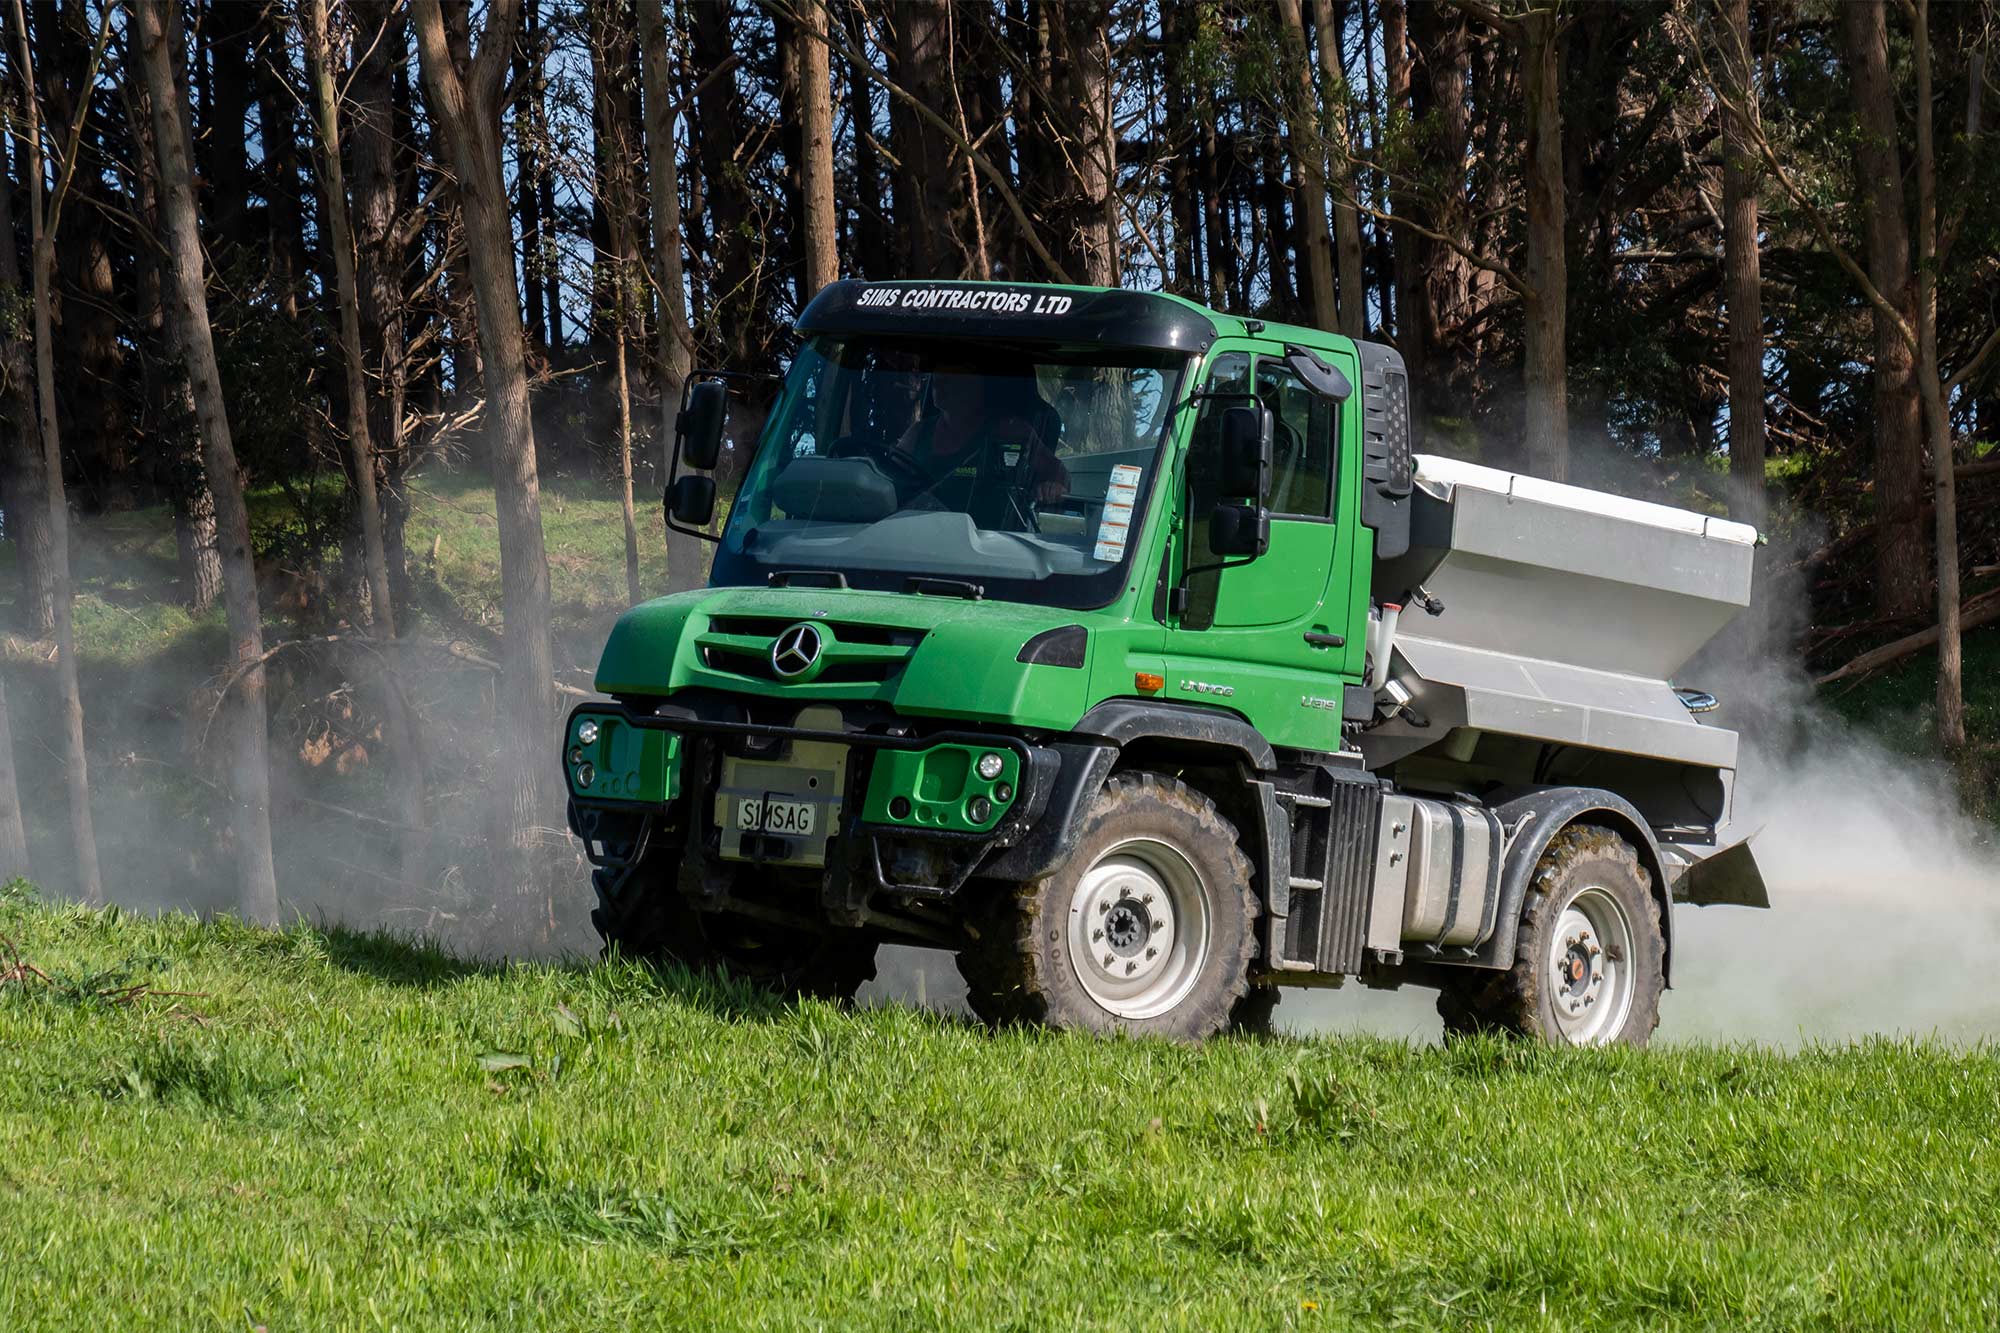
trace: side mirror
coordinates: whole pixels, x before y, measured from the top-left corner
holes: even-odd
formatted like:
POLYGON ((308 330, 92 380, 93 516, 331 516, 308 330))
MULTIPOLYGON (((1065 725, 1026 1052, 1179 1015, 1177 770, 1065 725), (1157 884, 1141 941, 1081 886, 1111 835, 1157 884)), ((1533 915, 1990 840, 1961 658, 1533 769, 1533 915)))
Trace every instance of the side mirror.
POLYGON ((689 467, 704 470, 713 469, 719 460, 727 405, 727 391, 724 384, 716 380, 704 380, 690 387, 686 406, 679 414, 676 421, 677 445, 682 463, 689 467))
POLYGON ((1261 507, 1268 498, 1272 479, 1272 450, 1274 419, 1269 408, 1259 405, 1226 408, 1221 416, 1221 466, 1219 470, 1219 493, 1226 496, 1249 498, 1254 506, 1261 507))
POLYGON ((716 483, 712 477, 693 474, 684 474, 676 479, 667 497, 667 509, 671 520, 686 527, 701 527, 709 523, 714 514, 717 496, 716 483))
POLYGON ((1211 512, 1209 523, 1209 545, 1214 554, 1220 557, 1261 557, 1267 553, 1269 545, 1269 513, 1260 505, 1218 504, 1211 512))
POLYGON ((1289 344, 1286 349, 1285 365, 1317 396, 1332 402, 1344 402, 1352 395, 1352 384, 1338 368, 1330 365, 1309 349, 1289 344))

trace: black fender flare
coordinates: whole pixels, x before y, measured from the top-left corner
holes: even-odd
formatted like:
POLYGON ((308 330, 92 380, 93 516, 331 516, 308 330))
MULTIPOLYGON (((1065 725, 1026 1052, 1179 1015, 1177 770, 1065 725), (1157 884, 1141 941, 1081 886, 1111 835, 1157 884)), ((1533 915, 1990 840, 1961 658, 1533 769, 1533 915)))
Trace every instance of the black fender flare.
POLYGON ((1628 839, 1651 876, 1653 894, 1659 906, 1663 939, 1662 978, 1670 986, 1673 945, 1672 893, 1661 851, 1648 823, 1627 800, 1602 788, 1550 787, 1519 793, 1491 807, 1506 837, 1494 931, 1471 961, 1472 965, 1504 969, 1512 966, 1522 905, 1532 876, 1549 843, 1563 830, 1578 823, 1600 825, 1628 839))
POLYGON ((1239 716, 1216 708, 1166 701, 1115 699, 1102 702, 1085 713, 1072 730, 1077 736, 1101 738, 1119 747, 1138 739, 1165 739, 1234 751, 1252 771, 1269 772, 1277 766, 1273 747, 1254 726, 1239 716))

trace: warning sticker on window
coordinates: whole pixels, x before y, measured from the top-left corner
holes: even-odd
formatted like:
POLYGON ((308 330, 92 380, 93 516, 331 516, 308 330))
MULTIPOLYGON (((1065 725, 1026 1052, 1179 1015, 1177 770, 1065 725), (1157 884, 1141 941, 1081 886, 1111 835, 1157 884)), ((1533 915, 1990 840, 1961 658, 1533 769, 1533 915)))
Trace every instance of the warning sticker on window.
POLYGON ((1122 559, 1126 549, 1142 471, 1141 467, 1127 464, 1114 466, 1110 473, 1093 555, 1098 561, 1115 562, 1122 559))

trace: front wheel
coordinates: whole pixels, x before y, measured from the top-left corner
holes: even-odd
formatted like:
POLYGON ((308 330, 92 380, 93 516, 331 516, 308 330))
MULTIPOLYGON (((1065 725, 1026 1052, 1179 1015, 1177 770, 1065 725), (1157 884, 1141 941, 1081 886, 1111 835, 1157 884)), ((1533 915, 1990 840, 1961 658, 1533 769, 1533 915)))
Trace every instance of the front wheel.
POLYGON ((1500 1031, 1571 1045, 1644 1045, 1657 1025, 1659 1003, 1664 984, 1664 944, 1658 903, 1651 891, 1650 876, 1629 842, 1600 827, 1572 826, 1554 837, 1537 867, 1523 905, 1514 965, 1506 972, 1468 972, 1444 985, 1438 1006, 1448 1034, 1500 1031))
POLYGON ((1126 1032, 1197 1041, 1224 1029, 1247 992, 1258 904, 1237 832, 1206 797, 1173 779, 1140 772, 1115 775, 1100 793, 1070 859, 1044 879, 1002 893, 960 961, 974 1011, 993 1022, 1022 1021, 1103 1033, 1126 1032))

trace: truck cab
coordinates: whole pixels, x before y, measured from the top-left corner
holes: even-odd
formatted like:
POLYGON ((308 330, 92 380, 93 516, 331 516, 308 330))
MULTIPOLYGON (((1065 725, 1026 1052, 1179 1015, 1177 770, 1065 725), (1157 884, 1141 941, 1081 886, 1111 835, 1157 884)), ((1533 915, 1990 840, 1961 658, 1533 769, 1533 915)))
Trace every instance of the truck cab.
POLYGON ((799 319, 802 345, 715 534, 726 380, 694 376, 682 415, 667 521, 715 542, 709 586, 633 607, 605 644, 594 700, 573 710, 562 742, 572 825, 594 865, 595 921, 611 948, 730 971, 788 991, 851 996, 888 940, 953 950, 983 1017, 1191 1038, 1267 1022, 1276 984, 1432 984, 1447 1023, 1579 1042, 1644 1041, 1668 974, 1673 896, 1756 902, 1762 885, 1728 825, 1735 738, 1694 715, 1665 678, 1748 597, 1744 534, 1568 487, 1522 495, 1518 525, 1490 509, 1496 475, 1412 456, 1404 367, 1393 349, 1136 292, 998 283, 842 282, 823 290, 799 319), (1636 604, 1674 624, 1637 629, 1652 651, 1617 654, 1499 633, 1493 603, 1518 590, 1523 607, 1620 594, 1568 570, 1604 527, 1673 567, 1636 604), (1468 586, 1479 605, 1451 606, 1438 585, 1468 586))

